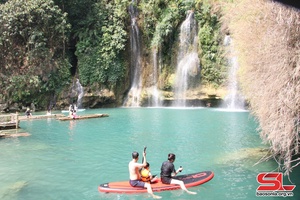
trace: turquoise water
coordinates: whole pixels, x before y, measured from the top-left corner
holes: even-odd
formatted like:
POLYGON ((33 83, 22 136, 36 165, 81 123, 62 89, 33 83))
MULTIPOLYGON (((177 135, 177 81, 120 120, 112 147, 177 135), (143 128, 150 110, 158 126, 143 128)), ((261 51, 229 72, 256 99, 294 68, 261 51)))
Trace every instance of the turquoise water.
MULTIPOLYGON (((197 192, 197 195, 188 195, 180 190, 157 193, 165 199, 200 199, 213 200, 236 199, 266 199, 271 200, 284 198, 268 197, 255 197, 256 189, 259 185, 256 180, 258 172, 269 172, 275 170, 277 165, 272 161, 253 166, 263 153, 258 150, 263 146, 256 130, 257 124, 248 112, 224 112, 220 110, 204 108, 194 109, 148 108, 117 108, 113 109, 86 110, 77 114, 81 115, 95 113, 108 113, 110 117, 75 121, 61 121, 54 119, 34 120, 22 121, 20 127, 32 135, 28 137, 11 138, 0 140, 0 154, 1 158, 0 167, 0 199, 15 200, 57 199, 88 200, 110 199, 127 200, 152 199, 148 194, 129 195, 123 194, 106 194, 98 192, 97 187, 101 183, 128 179, 128 163, 131 159, 131 153, 135 150, 142 152, 144 146, 147 146, 147 159, 150 163, 153 175, 158 173, 162 162, 166 160, 168 152, 175 153, 177 158, 175 164, 176 168, 181 165, 185 168, 182 173, 191 173, 199 171, 210 170, 214 171, 215 177, 210 181, 202 185, 189 189, 197 192)), ((300 199, 300 188, 299 169, 291 175, 291 181, 297 186, 294 192, 294 197, 287 197, 283 199, 300 199)), ((284 185, 292 185, 285 177, 284 185)))

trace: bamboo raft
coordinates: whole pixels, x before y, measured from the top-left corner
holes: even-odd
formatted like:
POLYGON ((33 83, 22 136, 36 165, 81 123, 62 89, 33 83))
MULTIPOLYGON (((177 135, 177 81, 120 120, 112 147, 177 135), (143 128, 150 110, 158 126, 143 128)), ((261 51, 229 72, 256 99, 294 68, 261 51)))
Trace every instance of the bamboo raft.
POLYGON ((8 138, 21 137, 25 137, 30 136, 30 134, 25 132, 15 133, 4 132, 0 132, 0 138, 8 138))
POLYGON ((78 116, 75 118, 69 117, 71 116, 59 117, 58 119, 62 121, 78 120, 87 119, 96 118, 107 117, 110 115, 106 114, 92 114, 90 115, 86 115, 78 116))
POLYGON ((19 120, 26 120, 35 119, 39 119, 54 118, 58 118, 66 116, 62 114, 52 114, 50 115, 33 115, 29 117, 25 116, 19 116, 19 120))
POLYGON ((11 114, 9 115, 0 115, 4 120, 5 121, 0 121, 0 130, 4 130, 19 129, 19 121, 35 119, 39 119, 54 118, 63 117, 66 115, 60 114, 42 115, 33 115, 28 117, 26 116, 21 116, 18 114, 11 114), (5 119, 6 117, 8 119, 5 119))

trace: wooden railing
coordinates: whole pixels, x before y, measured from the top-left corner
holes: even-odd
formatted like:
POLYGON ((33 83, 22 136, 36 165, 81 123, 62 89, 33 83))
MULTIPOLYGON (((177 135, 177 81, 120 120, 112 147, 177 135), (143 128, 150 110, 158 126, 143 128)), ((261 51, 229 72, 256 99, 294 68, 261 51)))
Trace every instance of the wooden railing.
POLYGON ((9 127, 7 126, 11 127, 15 126, 16 129, 20 128, 19 127, 19 113, 15 113, 15 114, 0 115, 0 127, 9 127))

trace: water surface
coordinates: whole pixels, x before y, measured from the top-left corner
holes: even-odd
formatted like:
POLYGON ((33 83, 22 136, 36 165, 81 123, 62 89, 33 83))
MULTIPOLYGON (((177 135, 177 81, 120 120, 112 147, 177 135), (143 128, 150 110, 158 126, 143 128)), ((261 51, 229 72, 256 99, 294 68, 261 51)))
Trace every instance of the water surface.
MULTIPOLYGON (((14 200, 61 199, 83 200, 116 199, 128 200, 151 199, 148 194, 129 195, 123 194, 104 194, 98 192, 97 187, 101 183, 128 179, 128 163, 131 159, 132 150, 142 152, 144 146, 147 146, 147 159, 150 163, 153 174, 159 173, 161 163, 167 159, 167 154, 171 152, 176 154, 175 167, 182 165, 184 169, 182 173, 191 173, 199 171, 211 170, 215 172, 215 177, 207 183, 189 189, 197 192, 197 195, 188 195, 180 190, 174 191, 167 191, 159 193, 164 199, 205 199, 209 200, 242 199, 248 200, 257 199, 282 199, 273 197, 255 197, 256 189, 259 185, 256 180, 257 173, 276 170, 277 164, 271 161, 253 166, 264 153, 260 151, 264 147, 256 130, 258 125, 248 112, 225 112, 221 110, 201 108, 194 109, 148 108, 116 108, 112 109, 86 110, 77 114, 81 115, 93 113, 108 113, 110 117, 75 121, 59 121, 55 119, 31 120, 21 122, 21 128, 30 133, 30 137, 0 139, 0 154, 1 158, 0 167, 0 199, 14 200)), ((299 187, 299 170, 292 173, 291 180, 297 186, 294 192, 294 197, 285 197, 289 200, 300 199, 299 187)), ((285 177, 284 184, 288 185, 292 184, 285 177)))

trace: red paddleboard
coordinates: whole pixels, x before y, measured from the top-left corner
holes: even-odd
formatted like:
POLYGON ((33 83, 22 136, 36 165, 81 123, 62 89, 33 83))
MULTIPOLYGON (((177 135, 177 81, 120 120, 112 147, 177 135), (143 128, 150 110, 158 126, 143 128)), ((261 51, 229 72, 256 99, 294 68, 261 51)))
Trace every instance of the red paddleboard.
MULTIPOLYGON (((147 192, 147 189, 138 187, 133 187, 129 184, 129 180, 125 181, 115 182, 100 184, 98 188, 99 192, 112 193, 143 193, 147 192)), ((175 178, 184 182, 186 187, 192 187, 200 185, 210 180, 214 177, 214 173, 211 171, 202 171, 204 172, 192 173, 193 174, 180 175, 173 178, 175 178)), ((179 185, 163 184, 160 180, 156 183, 151 184, 153 192, 159 192, 167 190, 174 190, 181 189, 179 185)))

